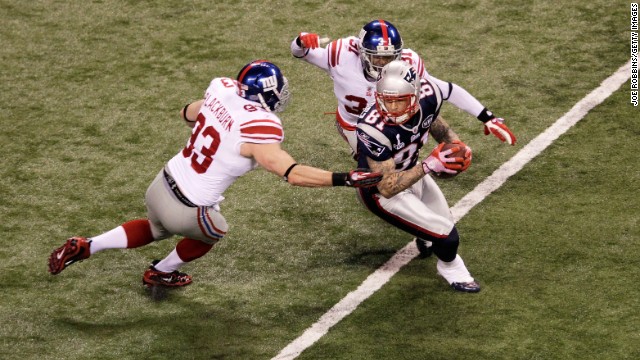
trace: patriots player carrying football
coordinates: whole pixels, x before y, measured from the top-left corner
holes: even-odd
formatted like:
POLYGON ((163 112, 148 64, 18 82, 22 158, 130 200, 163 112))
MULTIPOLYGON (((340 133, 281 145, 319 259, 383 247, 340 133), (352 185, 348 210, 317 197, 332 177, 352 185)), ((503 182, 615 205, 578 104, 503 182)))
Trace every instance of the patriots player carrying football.
MULTIPOLYGON (((292 42, 290 47, 292 55, 324 70, 333 79, 334 93, 338 101, 336 113, 336 128, 350 146, 353 156, 357 151, 357 142, 355 130, 358 117, 366 107, 374 102, 375 82, 382 67, 393 60, 403 60, 415 68, 419 76, 440 87, 444 99, 483 122, 485 135, 492 134, 504 142, 514 145, 517 139, 501 118, 496 117, 488 109, 466 90, 458 85, 435 78, 428 73, 420 56, 413 50, 405 48, 401 37, 396 27, 389 22, 381 19, 365 24, 357 37, 351 36, 332 41, 325 47, 321 46, 329 39, 320 39, 319 34, 302 32, 292 42)), ((417 238, 416 243, 423 257, 430 256, 430 242, 417 238)))
POLYGON ((470 274, 458 252, 459 236, 445 197, 432 177, 426 175, 439 173, 456 174, 467 169, 471 162, 471 149, 464 144, 439 115, 442 102, 442 93, 437 85, 419 76, 412 66, 400 60, 394 60, 382 69, 376 85, 376 102, 359 117, 356 130, 358 147, 358 165, 383 173, 383 179, 377 186, 366 189, 358 189, 358 194, 364 205, 374 214, 394 226, 415 236, 432 242, 432 250, 438 259, 437 271, 455 290, 465 292, 480 292, 480 286, 470 274), (427 142, 429 134, 440 143, 424 161, 418 161, 419 151, 427 142), (465 156, 461 158, 448 156, 459 150, 465 150, 465 156), (445 143, 455 144, 454 148, 442 150, 445 143))
POLYGON ((377 184, 383 176, 379 173, 355 170, 348 173, 335 173, 297 163, 279 144, 285 139, 281 121, 275 113, 283 111, 289 99, 288 82, 277 66, 263 59, 246 64, 240 71, 236 79, 226 77, 214 78, 205 92, 203 99, 186 105, 181 112, 182 117, 193 130, 186 146, 171 159, 157 175, 147 190, 145 198, 148 218, 129 221, 107 232, 91 238, 73 237, 52 252, 49 258, 49 270, 54 276, 73 263, 86 259, 98 251, 116 248, 135 248, 176 235, 183 236, 173 251, 162 260, 155 260, 143 275, 143 285, 175 287, 192 283, 192 277, 177 270, 187 263, 205 255, 227 232, 228 224, 220 212, 219 204, 224 199, 223 193, 235 180, 259 165, 293 185, 306 187, 335 186, 365 187, 377 184))

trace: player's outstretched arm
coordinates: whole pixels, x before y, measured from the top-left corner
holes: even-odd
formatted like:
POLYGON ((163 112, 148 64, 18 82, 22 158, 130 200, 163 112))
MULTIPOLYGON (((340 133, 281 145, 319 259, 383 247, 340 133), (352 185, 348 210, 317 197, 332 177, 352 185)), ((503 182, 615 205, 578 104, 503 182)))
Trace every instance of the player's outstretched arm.
POLYGON ((330 39, 325 37, 321 38, 318 34, 302 32, 295 38, 294 38, 290 46, 291 53, 295 58, 299 58, 325 70, 328 70, 327 57, 327 50, 324 46, 329 43, 330 39))
POLYGON ((484 124, 484 131, 485 135, 492 134, 503 142, 514 145, 516 141, 516 137, 504 122, 504 119, 497 117, 490 111, 478 100, 465 89, 456 84, 440 80, 430 75, 429 80, 437 84, 442 91, 444 99, 460 109, 474 116, 484 124))
POLYGON ((295 161, 286 151, 281 148, 279 143, 263 144, 243 143, 241 147, 241 155, 248 157, 252 157, 265 169, 283 178, 292 185, 308 187, 335 186, 368 187, 376 185, 382 178, 382 174, 368 171, 369 170, 354 170, 347 173, 336 173, 313 167, 304 165, 298 165, 295 161))

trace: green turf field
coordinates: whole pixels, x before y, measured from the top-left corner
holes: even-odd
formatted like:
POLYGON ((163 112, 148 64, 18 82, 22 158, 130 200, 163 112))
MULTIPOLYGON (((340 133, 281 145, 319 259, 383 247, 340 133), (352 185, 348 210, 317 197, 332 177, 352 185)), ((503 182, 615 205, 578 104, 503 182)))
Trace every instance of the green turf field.
MULTIPOLYGON (((409 241, 412 237, 386 225, 359 205, 351 188, 296 189, 261 169, 248 174, 230 188, 221 209, 231 227, 227 237, 206 256, 182 269, 194 276, 194 285, 171 293, 165 301, 153 302, 141 284, 141 275, 152 259, 165 257, 175 246, 176 237, 138 249, 104 251, 54 277, 47 273, 47 255, 71 235, 93 236, 145 215, 144 192, 164 163, 183 147, 190 132, 177 115, 185 103, 199 99, 213 76, 232 76, 251 59, 266 58, 279 65, 289 80, 294 99, 282 117, 287 135, 283 146, 300 162, 343 172, 354 165, 329 113, 336 108, 330 80, 321 70, 290 57, 289 42, 302 30, 335 38, 356 34, 363 24, 380 17, 397 25, 407 46, 420 53, 432 75, 462 85, 507 122, 519 139, 514 148, 482 134, 481 122, 447 104, 442 114, 474 151, 474 163, 465 174, 441 184, 451 206, 630 59, 630 3, 621 1, 493 1, 485 0, 397 1, 198 1, 30 1, 0 0, 0 158, 0 359, 271 359, 409 241)), ((435 272, 435 259, 414 260, 355 311, 299 356, 304 359, 640 359, 640 291, 637 285, 640 263, 638 140, 640 136, 640 109, 631 106, 629 82, 458 222, 462 257, 484 289, 476 295, 454 293, 435 272)))

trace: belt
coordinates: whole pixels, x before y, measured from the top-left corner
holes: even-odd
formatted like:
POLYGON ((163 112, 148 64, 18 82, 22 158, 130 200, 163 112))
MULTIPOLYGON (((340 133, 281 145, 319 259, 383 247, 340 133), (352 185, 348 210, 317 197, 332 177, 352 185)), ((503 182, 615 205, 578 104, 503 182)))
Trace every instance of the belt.
POLYGON ((164 177, 171 190, 179 201, 186 206, 191 207, 197 207, 197 205, 193 204, 180 190, 175 180, 166 170, 167 169, 163 169, 163 171, 164 177))

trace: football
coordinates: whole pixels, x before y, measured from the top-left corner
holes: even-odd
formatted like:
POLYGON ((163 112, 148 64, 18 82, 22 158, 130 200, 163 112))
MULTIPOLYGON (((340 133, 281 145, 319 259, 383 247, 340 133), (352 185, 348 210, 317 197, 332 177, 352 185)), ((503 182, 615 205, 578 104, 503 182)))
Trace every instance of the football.
MULTIPOLYGON (((456 157, 465 158, 465 150, 464 146, 460 146, 459 144, 445 143, 441 150, 441 152, 443 152, 447 150, 453 148, 458 147, 461 149, 455 152, 454 152, 449 155, 446 156, 449 158, 454 158, 456 157)), ((443 172, 439 173, 433 173, 437 178, 444 179, 449 179, 454 177, 458 175, 459 173, 455 174, 451 174, 443 172)))

